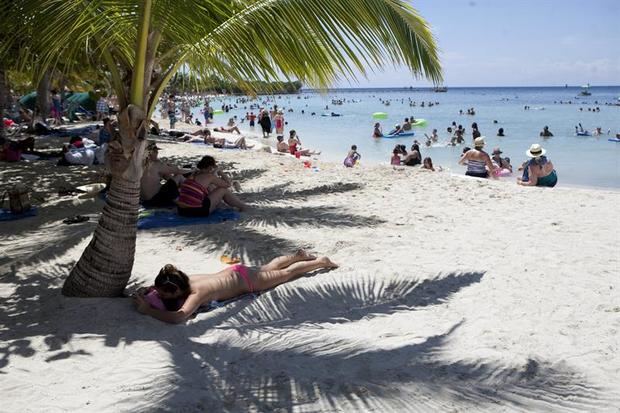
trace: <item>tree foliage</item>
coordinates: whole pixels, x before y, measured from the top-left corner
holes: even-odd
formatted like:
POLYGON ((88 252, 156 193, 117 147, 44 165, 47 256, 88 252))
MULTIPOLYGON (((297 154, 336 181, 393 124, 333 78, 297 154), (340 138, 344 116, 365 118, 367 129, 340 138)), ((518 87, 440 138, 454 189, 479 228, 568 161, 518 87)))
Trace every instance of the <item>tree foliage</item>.
POLYGON ((435 40, 425 20, 404 0, 22 0, 3 7, 6 25, 3 30, 10 38, 5 46, 0 46, 0 59, 8 57, 12 47, 21 43, 17 61, 40 69, 41 76, 50 70, 59 69, 66 73, 86 62, 95 62, 97 68, 104 67, 119 103, 119 129, 110 142, 106 154, 106 165, 112 176, 107 202, 91 241, 65 283, 63 294, 85 296, 113 296, 121 294, 130 276, 134 257, 140 186, 148 120, 166 86, 182 67, 203 81, 220 79, 251 93, 264 86, 264 82, 295 79, 311 87, 326 88, 342 77, 350 78, 393 64, 407 66, 414 77, 423 76, 439 84, 442 78, 435 40), (33 35, 18 37, 24 28, 33 35))

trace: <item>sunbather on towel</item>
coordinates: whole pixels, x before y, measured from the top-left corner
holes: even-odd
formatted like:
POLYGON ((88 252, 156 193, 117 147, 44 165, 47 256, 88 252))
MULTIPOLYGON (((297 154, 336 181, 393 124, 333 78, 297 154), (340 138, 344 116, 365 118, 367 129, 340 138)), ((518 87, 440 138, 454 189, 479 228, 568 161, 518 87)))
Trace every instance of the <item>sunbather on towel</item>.
POLYGON ((168 264, 161 269, 154 282, 154 287, 140 291, 134 296, 134 302, 138 311, 168 323, 182 323, 192 316, 200 306, 207 305, 212 301, 222 301, 248 293, 257 292, 270 289, 287 282, 306 273, 316 270, 338 268, 328 257, 317 258, 300 249, 295 255, 277 257, 267 264, 257 267, 248 267, 242 264, 236 264, 214 274, 200 274, 188 276, 173 265, 168 264))
POLYGON ((179 198, 177 202, 178 210, 179 215, 191 217, 204 217, 210 214, 223 202, 242 211, 247 210, 247 205, 231 192, 230 188, 234 187, 233 181, 219 170, 213 157, 207 155, 202 158, 197 165, 197 170, 192 173, 183 183, 179 189, 179 198))
POLYGON ((205 145, 210 144, 216 148, 237 149, 250 149, 254 147, 254 145, 248 145, 246 141, 245 137, 240 137, 234 141, 229 140, 224 138, 219 138, 213 137, 210 133, 208 129, 204 129, 209 133, 205 133, 201 130, 198 131, 191 134, 187 134, 181 137, 183 141, 191 143, 196 142, 203 142, 205 145))

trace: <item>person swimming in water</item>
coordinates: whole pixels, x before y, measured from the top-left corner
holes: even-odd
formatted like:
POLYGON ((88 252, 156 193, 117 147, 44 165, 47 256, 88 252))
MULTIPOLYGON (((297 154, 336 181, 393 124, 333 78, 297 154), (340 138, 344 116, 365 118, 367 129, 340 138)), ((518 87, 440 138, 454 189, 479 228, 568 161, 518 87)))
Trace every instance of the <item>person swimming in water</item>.
POLYGON ((134 304, 139 312, 150 316, 167 323, 181 323, 187 321, 202 305, 207 305, 213 301, 222 301, 248 293, 258 292, 270 289, 309 272, 321 269, 333 269, 339 267, 327 257, 318 258, 299 249, 294 255, 277 257, 264 266, 251 267, 241 264, 236 264, 214 274, 201 274, 189 276, 172 264, 168 264, 163 267, 155 279, 154 286, 149 288, 139 290, 134 296, 134 304))

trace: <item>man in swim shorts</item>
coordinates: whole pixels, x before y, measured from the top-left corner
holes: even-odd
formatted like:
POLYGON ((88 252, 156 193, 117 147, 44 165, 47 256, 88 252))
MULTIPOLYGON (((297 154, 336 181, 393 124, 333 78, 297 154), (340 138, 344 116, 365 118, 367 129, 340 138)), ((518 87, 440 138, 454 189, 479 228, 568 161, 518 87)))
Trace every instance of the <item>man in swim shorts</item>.
POLYGON ((154 142, 150 142, 147 147, 148 156, 141 181, 141 188, 140 197, 143 205, 154 207, 163 207, 174 206, 174 200, 179 196, 178 185, 183 181, 183 174, 191 172, 191 170, 179 168, 165 163, 158 159, 158 153, 160 149, 154 142), (166 181, 162 186, 161 182, 164 178, 166 181))

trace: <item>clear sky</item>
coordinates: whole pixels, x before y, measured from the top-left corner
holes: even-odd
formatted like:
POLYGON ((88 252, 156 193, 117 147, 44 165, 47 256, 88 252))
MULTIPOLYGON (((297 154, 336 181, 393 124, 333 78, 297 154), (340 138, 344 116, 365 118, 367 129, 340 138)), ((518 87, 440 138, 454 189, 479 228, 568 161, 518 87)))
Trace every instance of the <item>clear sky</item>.
MULTIPOLYGON (((591 84, 596 85, 620 85, 620 0, 412 0, 412 4, 429 23, 439 45, 446 86, 554 86, 591 84)), ((358 83, 339 82, 339 87, 363 87, 428 86, 429 82, 413 79, 406 68, 394 68, 390 64, 383 73, 371 74, 367 80, 360 77, 358 83)))

